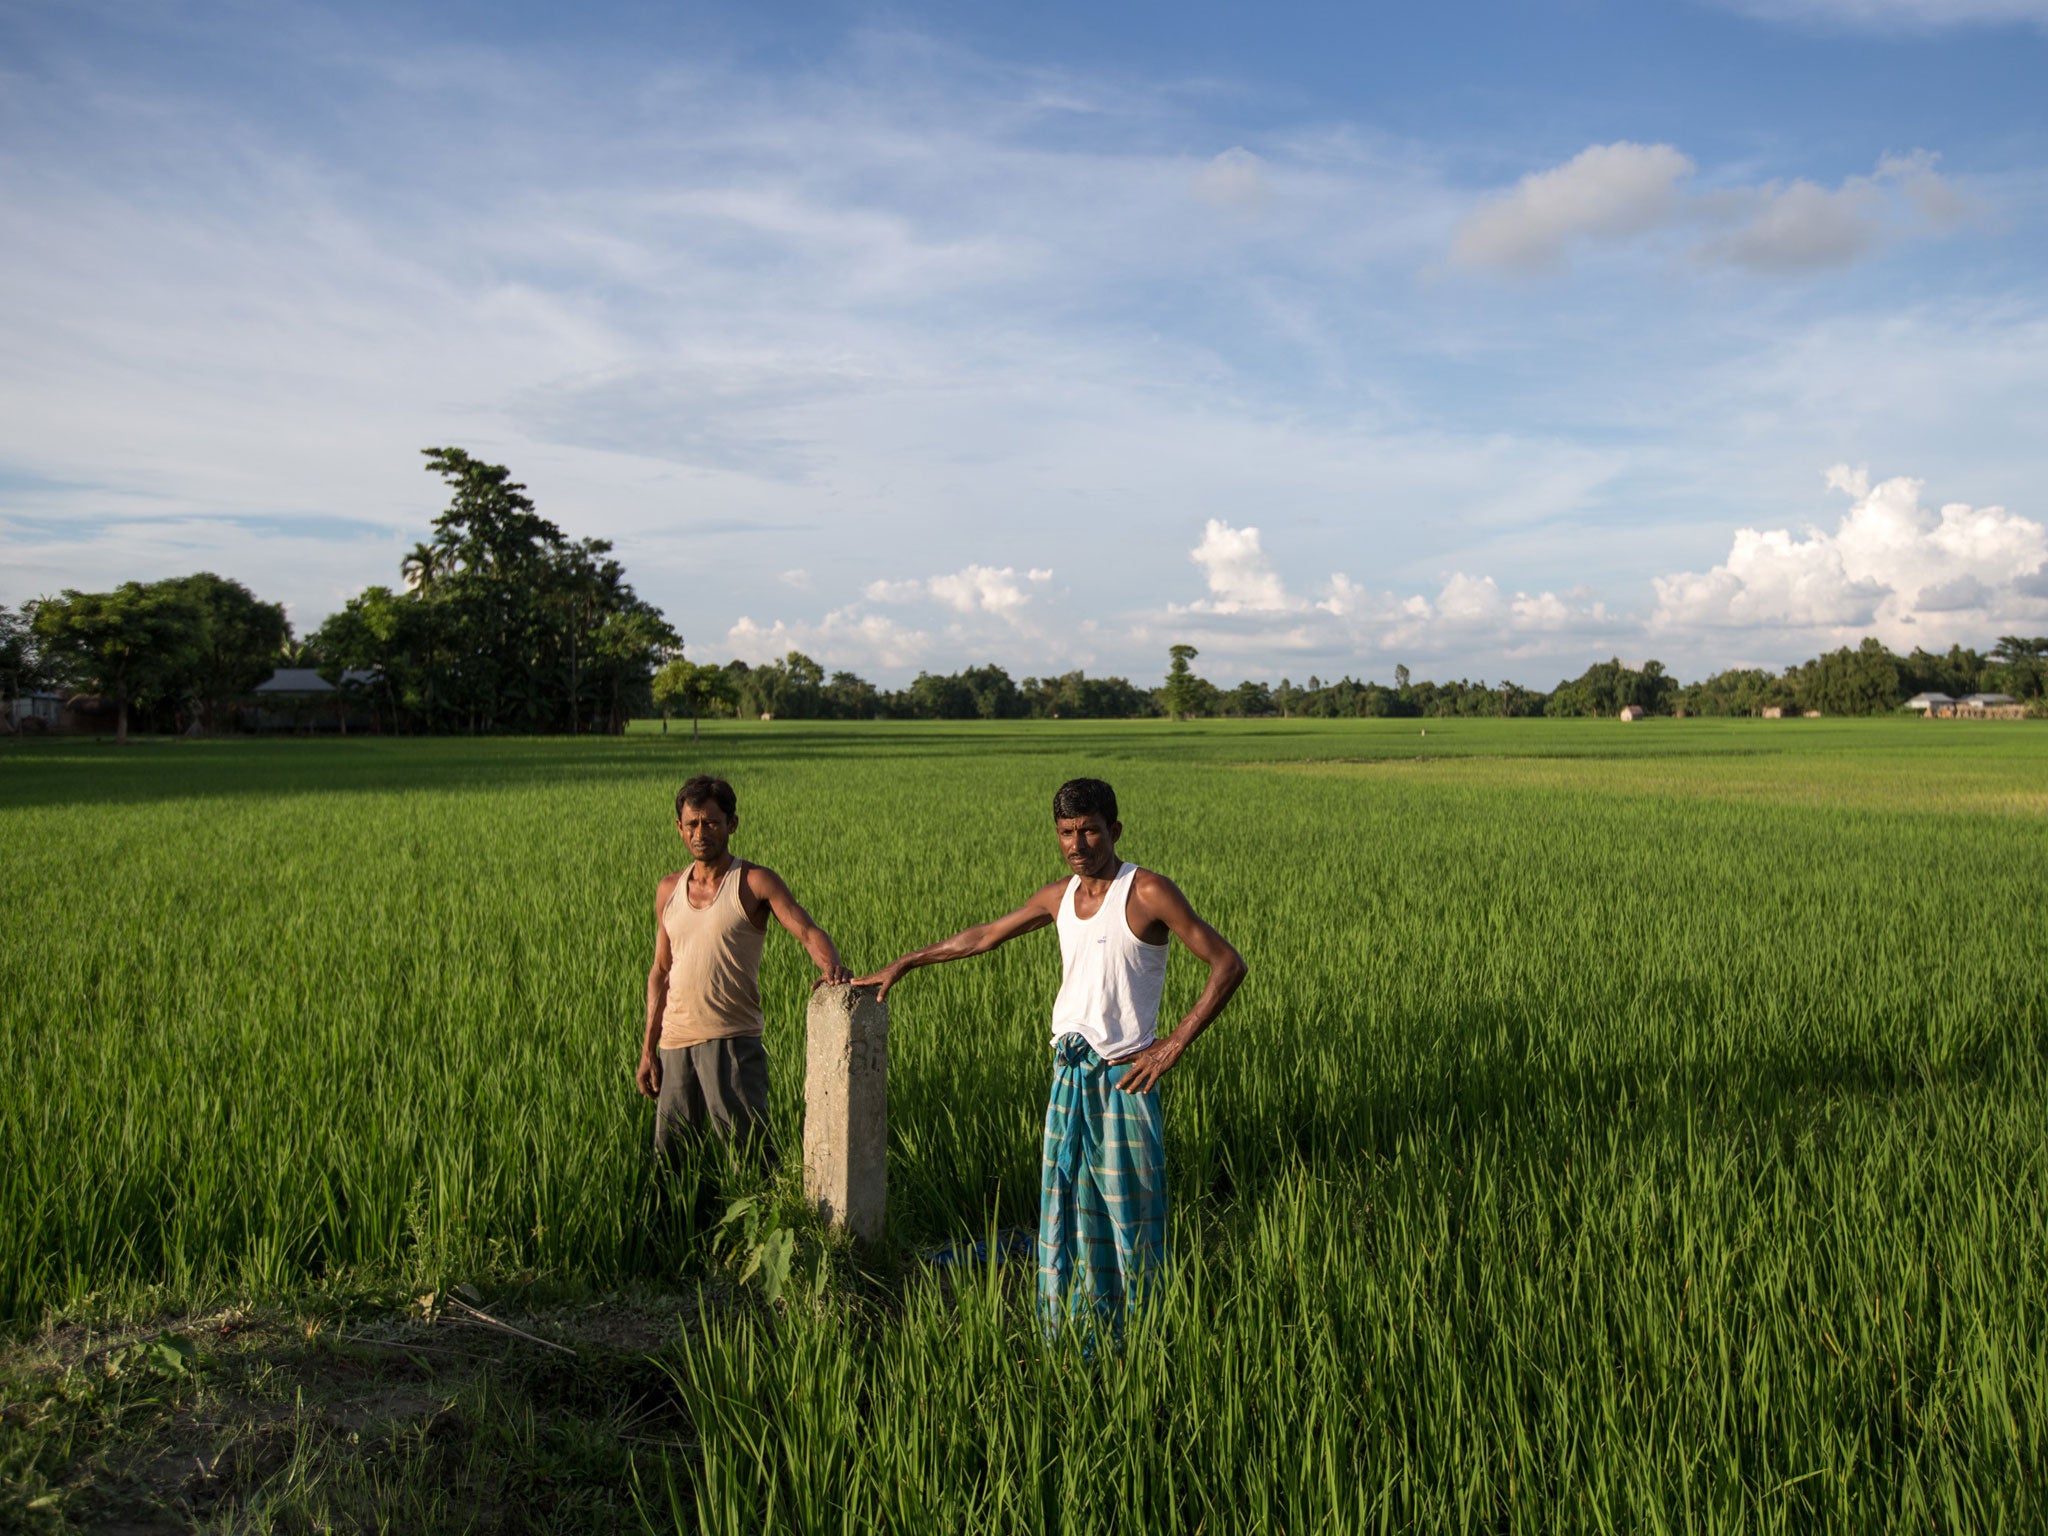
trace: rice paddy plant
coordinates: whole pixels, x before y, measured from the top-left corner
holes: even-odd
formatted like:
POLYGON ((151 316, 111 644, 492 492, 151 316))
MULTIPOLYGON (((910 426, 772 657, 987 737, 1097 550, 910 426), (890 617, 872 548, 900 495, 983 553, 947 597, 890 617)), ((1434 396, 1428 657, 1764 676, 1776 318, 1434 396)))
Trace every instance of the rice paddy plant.
MULTIPOLYGON (((25 743, 0 752, 0 1029, 13 1069, 0 1112, 0 1315, 18 1324, 95 1297, 282 1291, 340 1273, 391 1286, 526 1276, 690 1279, 705 1242, 646 1176, 649 1109, 630 1088, 656 877, 679 864, 668 804, 686 772, 726 771, 741 789, 741 853, 778 867, 859 967, 1008 907, 1058 870, 1047 822, 1051 787, 1076 772, 1111 778, 1125 803, 1126 857, 1169 871, 1252 962, 1252 980, 1166 1086, 1175 1252, 1171 1289, 1114 1356, 1041 1340, 1023 1266, 927 1267, 922 1249, 1032 1222, 1057 944, 1041 934, 978 962, 920 974, 892 998, 890 1219, 902 1281, 710 1310, 664 1356, 696 1444, 646 1471, 643 1508, 659 1528, 1195 1530, 2038 1528, 2048 1342, 2048 935, 2036 913, 2048 851, 2048 746, 2031 726, 1693 721, 1301 724, 714 728, 699 747, 645 733, 614 742, 25 743)), ((775 937, 764 968, 779 1140, 798 1143, 805 962, 775 937)), ((1196 985, 1176 959, 1167 1012, 1196 985)))

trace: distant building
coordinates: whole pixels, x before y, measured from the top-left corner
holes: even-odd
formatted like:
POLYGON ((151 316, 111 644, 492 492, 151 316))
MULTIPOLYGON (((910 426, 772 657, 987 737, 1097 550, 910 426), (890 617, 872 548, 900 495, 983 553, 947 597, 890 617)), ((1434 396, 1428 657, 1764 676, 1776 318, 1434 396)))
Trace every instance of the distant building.
POLYGON ((1907 701, 1904 708, 1922 711, 1928 719, 2021 719, 2026 715, 2026 707, 2011 696, 2003 693, 1979 692, 1957 699, 1941 693, 1923 693, 1907 701))
POLYGON ((256 731, 331 730, 346 734, 349 729, 364 729, 373 722, 353 688, 370 685, 378 679, 376 671, 355 669, 342 673, 342 682, 350 691, 329 682, 314 668, 280 668, 252 691, 252 706, 243 712, 243 727, 256 731))
POLYGON ((1762 711, 1762 718, 1769 719, 1780 719, 1785 717, 1785 710, 1780 706, 1767 706, 1762 711))
POLYGON ((1619 718, 1624 723, 1637 721, 1645 717, 1647 712, 1639 706, 1626 706, 1620 711, 1619 718))
POLYGON ((45 734, 62 729, 63 698, 57 693, 42 691, 32 691, 18 696, 8 704, 9 723, 12 730, 24 734, 45 734))

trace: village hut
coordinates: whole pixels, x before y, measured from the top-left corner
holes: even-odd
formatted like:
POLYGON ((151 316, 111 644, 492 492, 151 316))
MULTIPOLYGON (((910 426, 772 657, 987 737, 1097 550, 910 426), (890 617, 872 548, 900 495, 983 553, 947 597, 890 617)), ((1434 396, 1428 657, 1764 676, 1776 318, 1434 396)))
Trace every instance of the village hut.
POLYGON ((31 735, 46 734, 62 729, 63 696, 51 691, 34 690, 22 693, 8 703, 4 728, 20 734, 31 735))
POLYGON ((333 730, 345 734, 351 729, 362 729, 372 723, 354 689, 376 682, 377 672, 352 668, 341 675, 350 692, 327 681, 316 668, 276 668, 269 677, 252 691, 252 707, 243 713, 244 728, 260 731, 333 730))

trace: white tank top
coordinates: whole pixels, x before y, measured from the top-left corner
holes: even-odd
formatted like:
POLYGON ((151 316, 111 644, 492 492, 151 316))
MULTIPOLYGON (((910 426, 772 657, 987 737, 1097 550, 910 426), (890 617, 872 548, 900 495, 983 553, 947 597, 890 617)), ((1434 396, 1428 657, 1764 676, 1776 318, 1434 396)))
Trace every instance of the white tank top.
POLYGON ((1124 862, 1094 916, 1083 921, 1074 910, 1079 877, 1070 878, 1058 912, 1057 927, 1062 953, 1063 981, 1052 1012, 1052 1038, 1077 1033, 1104 1059, 1127 1055, 1153 1043, 1166 973, 1169 945, 1144 943, 1131 932, 1125 911, 1138 866, 1124 862))

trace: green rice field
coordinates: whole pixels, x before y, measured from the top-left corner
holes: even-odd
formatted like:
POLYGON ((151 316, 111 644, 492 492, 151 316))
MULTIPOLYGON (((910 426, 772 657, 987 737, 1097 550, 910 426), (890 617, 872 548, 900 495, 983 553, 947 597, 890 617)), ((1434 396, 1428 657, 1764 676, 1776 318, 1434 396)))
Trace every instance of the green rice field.
MULTIPOLYGON (((656 1355, 680 1428, 632 1452, 635 1518, 657 1531, 2038 1531, 2048 1523, 2048 735, 2037 723, 1658 720, 759 725, 600 740, 53 741, 0 744, 0 1043, 0 1324, 18 1338, 82 1308, 147 1313, 343 1284, 396 1298, 440 1286, 713 1289, 656 1355), (880 1254, 820 1243, 786 1176, 761 1205, 795 1237, 788 1283, 767 1288, 648 1177, 652 1107, 632 1090, 657 878, 681 864, 672 795, 693 771, 725 772, 742 801, 737 852, 778 868, 859 970, 1011 907, 1060 873, 1048 803, 1064 777, 1107 777, 1123 801, 1124 857, 1169 873, 1249 960, 1249 981, 1165 1085, 1174 1254, 1168 1289, 1116 1355, 1041 1341, 1028 1262, 937 1264, 928 1255, 1033 1223, 1058 943, 1047 931, 981 960, 916 973, 891 998, 891 1239, 880 1254)), ((805 959, 778 933, 764 963, 778 1140, 800 1144, 805 959)), ((1197 967, 1175 953, 1168 1016, 1198 991, 1197 967)))

